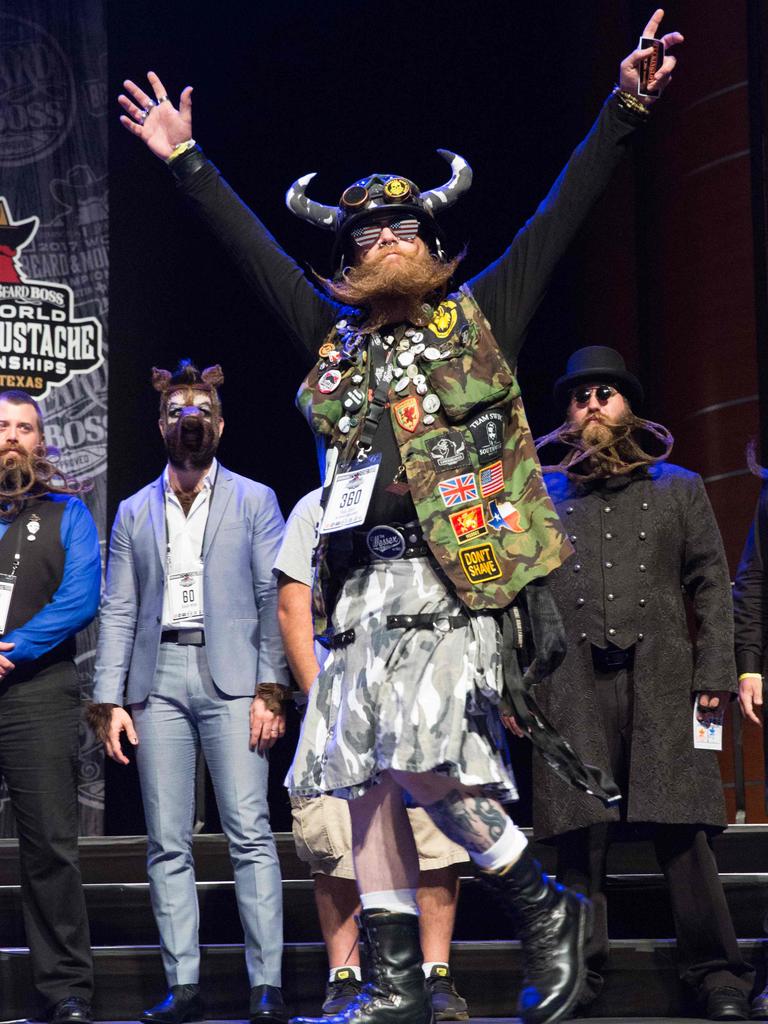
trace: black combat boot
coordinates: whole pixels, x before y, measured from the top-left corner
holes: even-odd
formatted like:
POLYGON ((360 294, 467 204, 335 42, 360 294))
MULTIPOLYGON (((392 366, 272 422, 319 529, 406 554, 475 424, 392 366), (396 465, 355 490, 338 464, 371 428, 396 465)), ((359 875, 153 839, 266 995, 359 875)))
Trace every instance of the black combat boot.
POLYGON ((517 937, 522 943, 525 966, 525 975, 516 1010, 525 1024, 550 1024, 567 1016, 577 1003, 586 974, 585 947, 591 928, 591 904, 588 900, 548 878, 527 848, 515 864, 499 871, 480 871, 480 878, 502 895, 505 908, 514 921, 517 937))
POLYGON ((360 922, 368 957, 368 978, 361 991, 341 1014, 317 1018, 293 1018, 292 1024, 434 1024, 431 1002, 427 992, 422 967, 418 915, 395 913, 383 910, 371 909, 361 911, 360 922))

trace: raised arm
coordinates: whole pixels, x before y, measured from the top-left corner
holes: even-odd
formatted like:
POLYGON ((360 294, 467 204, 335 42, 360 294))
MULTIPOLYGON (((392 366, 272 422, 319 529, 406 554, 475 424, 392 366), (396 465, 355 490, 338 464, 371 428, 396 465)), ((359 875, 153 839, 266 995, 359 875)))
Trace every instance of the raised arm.
POLYGON ((248 283, 283 323, 290 335, 307 353, 313 353, 336 315, 337 305, 309 283, 301 268, 286 254, 263 224, 222 178, 215 166, 208 161, 192 138, 192 86, 187 86, 181 93, 178 108, 172 104, 161 81, 153 71, 147 75, 152 96, 131 80, 124 81, 126 93, 119 96, 118 101, 123 111, 120 121, 129 132, 144 143, 154 155, 166 161, 181 191, 200 219, 207 225, 229 254, 248 283))
MULTIPOLYGON (((587 136, 574 151, 565 167, 534 214, 519 231, 503 255, 468 284, 494 329, 494 333, 508 359, 515 362, 529 324, 545 293, 557 264, 607 185, 637 130, 647 119, 650 107, 658 98, 636 96, 640 63, 652 50, 633 50, 621 63, 618 88, 607 101, 587 136)), ((660 96, 669 83, 677 59, 667 55, 655 78, 660 96)), ((656 37, 664 12, 658 9, 645 27, 643 36, 656 37)), ((666 50, 684 41, 681 33, 671 32, 662 37, 666 50)))

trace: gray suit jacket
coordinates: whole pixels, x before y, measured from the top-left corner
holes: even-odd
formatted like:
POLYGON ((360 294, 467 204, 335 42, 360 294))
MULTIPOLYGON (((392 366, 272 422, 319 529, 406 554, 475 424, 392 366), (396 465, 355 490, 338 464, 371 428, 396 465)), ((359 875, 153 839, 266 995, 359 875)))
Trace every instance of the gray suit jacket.
MULTIPOLYGON (((276 591, 272 568, 282 538, 284 522, 272 489, 231 472, 219 464, 203 544, 206 653, 213 678, 218 688, 230 696, 253 695, 257 682, 275 682, 288 686, 288 676, 277 623, 276 591)), ((151 691, 160 643, 166 552, 163 480, 162 476, 120 504, 112 531, 96 661, 94 701, 121 705, 143 702, 151 691)))

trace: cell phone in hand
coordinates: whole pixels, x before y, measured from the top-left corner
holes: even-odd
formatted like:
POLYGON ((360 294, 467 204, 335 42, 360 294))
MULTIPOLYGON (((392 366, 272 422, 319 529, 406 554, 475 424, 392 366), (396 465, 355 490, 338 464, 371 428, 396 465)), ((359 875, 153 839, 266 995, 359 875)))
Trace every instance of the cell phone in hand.
POLYGON ((660 93, 659 89, 655 87, 655 76, 665 59, 665 48, 663 42, 654 38, 641 37, 638 45, 641 50, 652 48, 653 52, 640 63, 637 91, 638 95, 648 97, 657 97, 660 93))

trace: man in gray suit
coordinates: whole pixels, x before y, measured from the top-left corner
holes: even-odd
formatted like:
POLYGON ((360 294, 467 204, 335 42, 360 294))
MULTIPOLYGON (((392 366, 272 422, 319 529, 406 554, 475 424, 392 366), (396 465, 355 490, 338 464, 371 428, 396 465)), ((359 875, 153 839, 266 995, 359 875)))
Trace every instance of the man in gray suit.
POLYGON ((283 702, 288 681, 277 622, 275 585, 271 571, 285 526, 273 491, 227 470, 214 459, 223 425, 217 388, 224 378, 218 365, 201 372, 184 360, 175 373, 153 370, 153 386, 161 393, 160 426, 170 462, 161 477, 121 503, 113 526, 96 664, 94 700, 90 718, 110 757, 122 764, 129 763, 121 749, 122 732, 135 747, 148 834, 148 871, 152 904, 160 935, 163 963, 170 991, 163 1001, 140 1016, 153 1024, 178 1024, 204 1016, 199 981, 198 911, 191 846, 194 805, 194 778, 198 747, 203 746, 233 864, 238 907, 245 934, 245 953, 250 986, 250 1020, 256 1024, 281 1024, 288 1019, 281 995, 282 913, 281 879, 267 806, 268 750, 284 732, 283 702))

